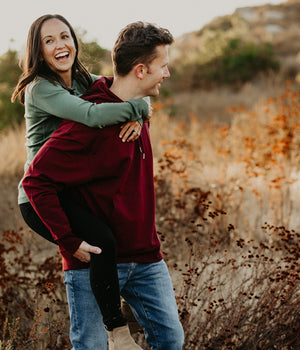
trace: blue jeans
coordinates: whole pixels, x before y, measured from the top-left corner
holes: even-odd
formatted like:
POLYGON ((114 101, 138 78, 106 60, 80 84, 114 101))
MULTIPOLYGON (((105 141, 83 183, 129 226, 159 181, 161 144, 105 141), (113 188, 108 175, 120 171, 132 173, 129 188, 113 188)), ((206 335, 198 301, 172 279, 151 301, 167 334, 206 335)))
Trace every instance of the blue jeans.
MULTIPOLYGON (((183 345, 184 340, 183 329, 178 317, 178 312, 171 279, 165 262, 163 260, 159 262, 147 264, 131 263, 126 263, 118 264, 118 274, 119 278, 121 295, 130 305, 137 320, 144 329, 146 340, 152 350, 181 350, 183 345)), ((101 314, 91 289, 89 279, 89 269, 83 270, 73 270, 65 271, 65 277, 64 281, 66 285, 71 322, 70 337, 74 350, 107 350, 107 334, 104 327, 101 314)))

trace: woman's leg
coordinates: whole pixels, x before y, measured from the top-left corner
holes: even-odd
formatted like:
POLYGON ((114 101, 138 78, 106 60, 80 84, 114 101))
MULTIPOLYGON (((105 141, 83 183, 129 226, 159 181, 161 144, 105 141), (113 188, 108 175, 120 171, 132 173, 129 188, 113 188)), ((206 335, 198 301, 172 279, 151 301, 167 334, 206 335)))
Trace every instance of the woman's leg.
POLYGON ((91 254, 90 269, 90 282, 93 293, 100 308, 106 328, 111 331, 114 328, 124 326, 127 322, 121 311, 121 306, 119 285, 116 261, 116 241, 110 228, 88 210, 79 205, 64 195, 60 199, 62 206, 69 220, 73 232, 78 236, 82 238, 91 245, 101 247, 102 254, 91 254))
POLYGON ((20 210, 24 220, 29 227, 34 231, 47 240, 52 243, 57 244, 54 240, 49 230, 44 224, 39 217, 33 208, 30 202, 28 202, 19 205, 20 210))
MULTIPOLYGON (((116 252, 115 241, 112 232, 105 224, 86 209, 75 203, 74 201, 69 200, 65 195, 61 197, 61 203, 66 214, 69 220, 74 233, 92 245, 99 246, 102 250, 102 254, 91 254, 90 271, 90 281, 91 287, 104 319, 104 323, 109 330, 126 324, 126 320, 121 312, 121 308, 119 286, 116 263, 116 252)), ((41 220, 29 202, 20 205, 20 209, 23 217, 28 226, 42 237, 53 243, 55 243, 50 232, 41 220)))

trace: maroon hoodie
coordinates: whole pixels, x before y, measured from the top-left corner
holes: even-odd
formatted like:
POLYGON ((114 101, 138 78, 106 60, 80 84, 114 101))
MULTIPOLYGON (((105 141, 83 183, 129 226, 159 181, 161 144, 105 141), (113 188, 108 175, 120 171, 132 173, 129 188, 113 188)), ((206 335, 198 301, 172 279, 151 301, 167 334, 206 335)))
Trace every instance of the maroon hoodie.
MULTIPOLYGON (((155 200, 153 174, 153 159, 148 124, 144 123, 140 138, 136 141, 123 143, 119 137, 120 125, 98 129, 90 128, 82 124, 70 121, 63 121, 36 155, 24 177, 23 184, 24 189, 31 203, 45 224, 50 230, 55 240, 59 245, 63 260, 63 270, 84 268, 88 266, 72 256, 83 240, 73 234, 69 222, 60 205, 57 192, 71 187, 72 194, 77 201, 86 206, 97 216, 104 220, 111 227, 117 242, 118 262, 139 262, 143 263, 154 262, 161 260, 160 243, 155 226, 155 200)), ((113 79, 101 77, 81 98, 97 103, 108 102, 123 102, 109 90, 113 79)))

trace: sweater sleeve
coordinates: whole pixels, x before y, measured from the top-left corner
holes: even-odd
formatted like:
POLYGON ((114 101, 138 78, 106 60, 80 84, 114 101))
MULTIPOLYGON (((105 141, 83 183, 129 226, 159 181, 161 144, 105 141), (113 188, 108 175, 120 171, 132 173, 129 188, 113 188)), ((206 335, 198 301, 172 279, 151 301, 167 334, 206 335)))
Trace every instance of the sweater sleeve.
POLYGON ((97 127, 101 128, 124 122, 138 120, 141 125, 148 115, 149 109, 147 102, 143 99, 133 99, 120 103, 107 103, 97 104, 84 100, 77 96, 71 94, 65 89, 58 84, 56 86, 46 80, 32 86, 31 95, 33 104, 36 108, 55 116, 61 118, 79 122, 90 127, 97 127))
POLYGON ((59 245, 73 255, 83 240, 75 235, 72 231, 69 221, 60 203, 58 193, 65 188, 87 182, 91 179, 88 157, 82 152, 82 146, 78 143, 71 144, 71 149, 67 141, 61 141, 58 147, 48 147, 47 142, 39 151, 29 167, 22 182, 23 187, 33 207, 43 222, 50 231, 54 239, 59 245), (70 156, 70 152, 76 155, 76 163, 70 156), (65 152, 66 146, 69 146, 69 152, 65 152))

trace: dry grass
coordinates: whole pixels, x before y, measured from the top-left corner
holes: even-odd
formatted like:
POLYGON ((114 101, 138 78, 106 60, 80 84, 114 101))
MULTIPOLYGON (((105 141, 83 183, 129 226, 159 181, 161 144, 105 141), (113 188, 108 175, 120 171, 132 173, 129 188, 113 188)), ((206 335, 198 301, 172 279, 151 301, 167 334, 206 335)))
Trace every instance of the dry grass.
POLYGON ((285 90, 285 84, 282 83, 282 74, 277 75, 271 75, 268 77, 259 78, 254 81, 244 84, 242 88, 237 90, 231 89, 227 87, 216 87, 213 91, 207 90, 192 91, 176 93, 171 104, 171 107, 174 114, 178 119, 188 121, 190 115, 195 115, 199 121, 204 122, 210 121, 217 124, 230 124, 232 120, 232 114, 228 112, 228 109, 234 107, 243 106, 250 109, 254 106, 272 97, 280 95, 285 90))
MULTIPOLYGON (((299 93, 287 84, 276 97, 260 100, 250 108, 236 106, 227 111, 230 116, 230 123, 200 122, 198 116, 192 114, 180 121, 168 115, 170 101, 155 104, 155 113, 150 126, 155 160, 155 177, 157 197, 157 225, 164 253, 174 282, 180 315, 185 331, 186 338, 184 349, 273 349, 290 350, 299 348, 300 317, 299 308, 300 284, 299 267, 300 247, 299 239, 300 223, 299 213, 300 207, 300 152, 299 93)), ((11 339, 21 344, 33 334, 39 335, 39 341, 30 345, 32 349, 44 350, 46 343, 50 344, 47 349, 67 349, 66 345, 53 345, 63 338, 55 327, 60 321, 53 316, 58 303, 50 304, 47 311, 48 321, 44 318, 39 327, 24 313, 24 306, 32 308, 33 299, 29 296, 23 307, 15 303, 1 314, 4 349, 8 350, 11 339), (21 333, 15 322, 24 323, 30 328, 21 333), (52 333, 42 333, 48 328, 52 333)), ((24 161, 24 156, 19 149, 23 148, 23 132, 21 128, 9 131, 0 138, 0 152, 7 151, 7 147, 15 154, 13 166, 9 167, 10 162, 0 171, 3 178, 19 172, 24 161)), ((23 281, 21 268, 15 278, 18 288, 14 285, 11 270, 5 273, 6 284, 1 286, 4 296, 10 295, 9 286, 14 286, 13 290, 20 290, 20 297, 25 284, 41 278, 36 271, 30 278, 30 272, 23 281)), ((61 281, 55 273, 42 283, 54 282, 60 296, 63 292, 61 281)), ((20 264, 26 263, 25 273, 30 264, 18 250, 14 253, 20 264)), ((2 270, 7 264, 7 244, 0 255, 2 270)), ((21 247, 29 247, 28 238, 25 234, 21 247)), ((42 309, 34 312, 36 320, 40 322, 38 311, 44 313, 42 309)), ((54 263, 46 259, 43 269, 54 263)), ((142 334, 138 341, 146 348, 142 334)), ((59 304, 63 314, 68 312, 59 304)), ((29 244, 36 240, 32 235, 29 244)), ((40 256, 42 263, 46 256, 40 256)))
POLYGON ((300 314, 298 308, 300 287, 299 244, 300 221, 299 217, 300 203, 299 195, 300 181, 299 92, 291 88, 289 83, 278 97, 258 102, 251 110, 244 107, 231 108, 231 125, 222 125, 209 122, 198 123, 198 117, 192 116, 188 121, 179 123, 165 115, 160 115, 163 124, 155 123, 152 132, 155 138, 157 133, 162 137, 163 126, 168 124, 163 151, 157 148, 155 153, 160 155, 156 163, 158 230, 164 233, 161 237, 166 256, 176 283, 179 307, 186 334, 185 349, 295 349, 299 347, 300 314), (173 139, 168 137, 171 131, 173 139))
MULTIPOLYGON (((259 102, 250 109, 242 106, 231 109, 231 125, 222 125, 207 121, 199 123, 198 118, 193 115, 186 122, 179 122, 160 111, 153 121, 151 130, 156 158, 166 163, 160 171, 165 179, 178 188, 172 192, 178 194, 177 201, 183 201, 184 191, 190 188, 199 187, 202 191, 211 193, 211 200, 228 214, 222 219, 223 223, 233 224, 239 232, 247 238, 261 238, 260 227, 266 222, 270 222, 275 225, 283 225, 288 228, 300 229, 300 221, 298 213, 300 208, 300 200, 296 194, 300 186, 300 174, 299 170, 300 152, 299 123, 298 119, 299 103, 299 93, 287 87, 282 94, 277 97, 259 102), (163 144, 158 140, 165 140, 163 144), (168 164, 172 163, 171 170, 168 164)), ((156 172, 159 176, 159 163, 156 162, 156 172)))
POLYGON ((0 167, 0 177, 6 177, 13 176, 17 174, 22 174, 26 157, 25 142, 25 125, 15 125, 14 127, 3 130, 0 134, 0 156, 1 160, 0 167))

